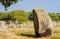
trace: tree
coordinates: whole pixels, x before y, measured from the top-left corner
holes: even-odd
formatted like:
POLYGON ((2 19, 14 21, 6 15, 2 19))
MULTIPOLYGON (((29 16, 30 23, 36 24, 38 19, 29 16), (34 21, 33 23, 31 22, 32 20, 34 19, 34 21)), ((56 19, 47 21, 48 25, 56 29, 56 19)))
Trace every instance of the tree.
POLYGON ((48 13, 52 20, 58 22, 59 22, 60 18, 60 17, 59 13, 48 13))
POLYGON ((0 12, 0 20, 8 20, 9 16, 8 18, 8 12, 0 12))
POLYGON ((29 13, 28 11, 28 19, 31 21, 33 21, 33 14, 31 10, 29 13))
MULTIPOLYGON (((11 6, 13 3, 17 3, 19 1, 17 0, 0 0, 1 4, 4 5, 6 11, 7 9, 7 8, 11 6)), ((21 1, 22 0, 20 0, 20 1, 21 1)))
POLYGON ((22 10, 15 10, 11 12, 11 18, 12 16, 11 20, 15 20, 15 22, 18 26, 18 21, 20 23, 28 21, 27 20, 27 16, 28 18, 27 12, 26 12, 22 10))

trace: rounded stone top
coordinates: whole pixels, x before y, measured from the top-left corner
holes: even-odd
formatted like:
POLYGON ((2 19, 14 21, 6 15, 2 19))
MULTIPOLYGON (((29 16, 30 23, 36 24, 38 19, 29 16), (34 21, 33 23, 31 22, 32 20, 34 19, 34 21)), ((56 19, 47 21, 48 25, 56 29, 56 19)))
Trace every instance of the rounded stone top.
POLYGON ((44 10, 41 8, 37 7, 35 8, 33 9, 35 10, 44 10))
POLYGON ((38 12, 42 12, 45 11, 41 8, 37 7, 33 9, 34 11, 38 12))
POLYGON ((42 11, 42 8, 37 7, 35 8, 33 9, 41 9, 42 11))

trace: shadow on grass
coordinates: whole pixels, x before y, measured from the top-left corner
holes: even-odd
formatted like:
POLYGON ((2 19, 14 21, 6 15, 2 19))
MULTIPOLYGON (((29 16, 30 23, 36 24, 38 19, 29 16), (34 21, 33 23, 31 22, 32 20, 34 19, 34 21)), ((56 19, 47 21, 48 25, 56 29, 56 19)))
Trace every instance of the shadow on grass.
POLYGON ((40 38, 45 37, 46 38, 48 36, 36 36, 33 34, 25 34, 23 33, 19 35, 24 36, 34 38, 40 38))
POLYGON ((23 34, 22 32, 21 36, 25 36, 29 37, 36 38, 35 35, 31 34, 23 34))

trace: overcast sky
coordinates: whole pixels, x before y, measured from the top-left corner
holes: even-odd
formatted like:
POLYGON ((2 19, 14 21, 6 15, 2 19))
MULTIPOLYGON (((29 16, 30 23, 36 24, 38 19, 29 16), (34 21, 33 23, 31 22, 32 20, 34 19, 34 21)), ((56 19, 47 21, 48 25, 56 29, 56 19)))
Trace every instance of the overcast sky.
MULTIPOLYGON (((27 11, 31 11, 33 8, 38 7, 42 8, 43 9, 47 12, 60 12, 60 0, 22 0, 24 1, 19 1, 18 3, 11 5, 8 9, 8 11, 17 10, 15 9, 20 10, 22 10, 20 9, 27 11)), ((4 7, 0 4, 0 12, 3 11, 5 11, 4 7)))

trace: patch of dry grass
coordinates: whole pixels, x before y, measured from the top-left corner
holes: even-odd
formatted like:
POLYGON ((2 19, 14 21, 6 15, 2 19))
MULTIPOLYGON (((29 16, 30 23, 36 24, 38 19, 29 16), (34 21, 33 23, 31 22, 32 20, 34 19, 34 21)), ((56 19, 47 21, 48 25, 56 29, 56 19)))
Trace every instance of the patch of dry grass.
MULTIPOLYGON (((34 38, 34 28, 28 28, 24 27, 26 28, 22 27, 24 28, 13 28, 15 29, 11 28, 13 30, 11 31, 9 28, 10 31, 16 34, 17 35, 21 36, 25 36, 34 38)), ((60 27, 56 27, 55 26, 54 31, 52 35, 51 39, 60 39, 60 27)))
POLYGON ((14 33, 19 36, 23 35, 30 36, 31 35, 32 36, 33 35, 34 37, 34 29, 32 28, 28 28, 24 27, 26 28, 22 27, 24 28, 9 28, 9 31, 13 33, 14 33))
POLYGON ((47 37, 35 38, 34 32, 34 28, 20 27, 22 28, 9 28, 7 29, 11 32, 0 32, 0 39, 50 39, 48 38, 53 39, 60 39, 60 27, 55 27, 54 29, 54 33, 53 31, 52 37, 49 37, 45 38, 47 37))

